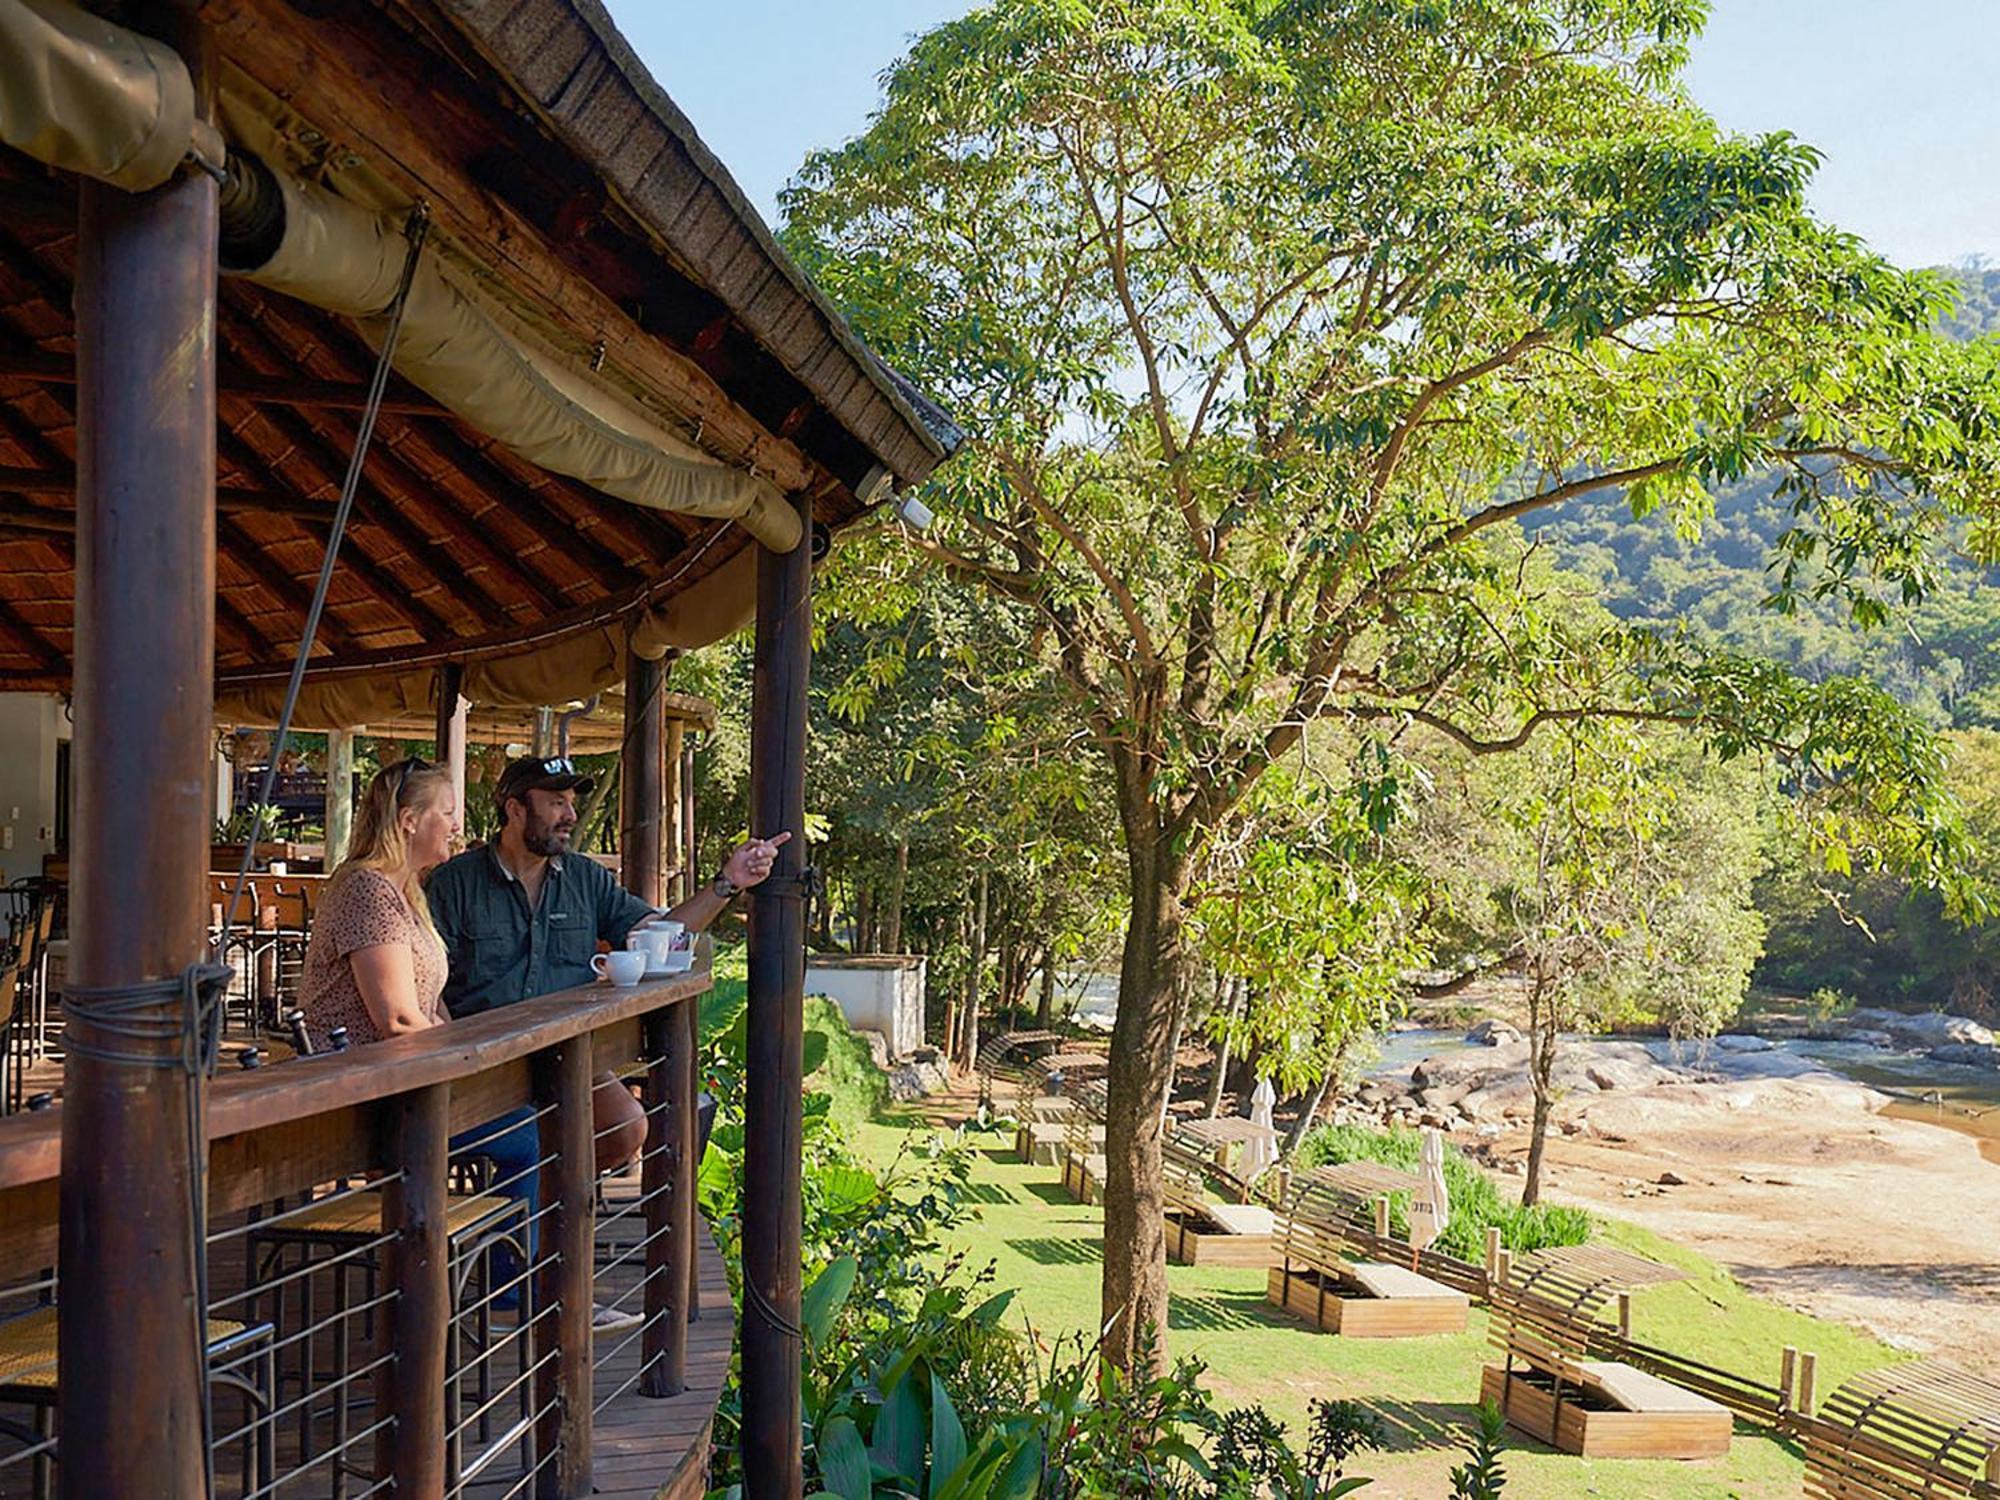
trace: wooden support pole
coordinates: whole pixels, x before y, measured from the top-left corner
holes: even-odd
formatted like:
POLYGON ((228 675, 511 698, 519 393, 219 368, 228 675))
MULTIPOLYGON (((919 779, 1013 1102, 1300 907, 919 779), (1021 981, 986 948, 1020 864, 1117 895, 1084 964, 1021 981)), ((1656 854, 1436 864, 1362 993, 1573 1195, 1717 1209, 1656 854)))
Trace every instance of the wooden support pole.
MULTIPOLYGON (((750 892, 748 971, 748 1038, 742 1249, 745 1306, 740 1339, 743 1403, 741 1438, 747 1500, 799 1500, 803 1483, 800 1332, 802 1207, 800 1173, 802 1138, 804 937, 804 765, 811 636, 810 550, 803 542, 788 554, 759 549, 751 740, 751 834, 766 838, 787 831, 793 836, 778 852, 772 876, 750 892)), ((794 495, 806 535, 812 519, 809 495, 794 495)))
POLYGON ((1374 1232, 1378 1239, 1387 1240, 1390 1235, 1390 1200, 1386 1197, 1378 1197, 1374 1203, 1374 1232))
POLYGON ((685 744, 681 753, 682 762, 680 788, 682 812, 683 846, 682 862, 684 875, 679 897, 686 900, 694 895, 703 878, 699 865, 698 837, 695 813, 695 751, 692 744, 685 744))
POLYGON ((1800 1353, 1798 1365, 1799 1374, 1797 1408, 1801 1414, 1809 1417, 1815 1414, 1816 1399, 1817 1355, 1808 1351, 1800 1353))
POLYGON ((676 716, 665 721, 663 808, 665 823, 662 839, 663 858, 666 866, 666 884, 662 894, 662 902, 686 900, 692 891, 687 842, 685 787, 685 722, 676 716))
POLYGON ((659 907, 664 897, 662 874, 664 847, 664 664, 659 659, 648 660, 628 648, 620 776, 620 832, 619 845, 622 885, 642 900, 659 907))
POLYGON ((1794 1405, 1794 1390, 1798 1350, 1793 1346, 1786 1346, 1781 1350, 1780 1369, 1778 1385, 1779 1395, 1778 1407, 1781 1412, 1792 1410, 1794 1405))
POLYGON ((434 736, 437 763, 448 766, 456 805, 462 818, 465 810, 465 767, 469 705, 462 696, 463 666, 455 661, 436 668, 436 710, 434 736))
MULTIPOLYGON (((59 1390, 62 1490, 70 1496, 196 1495, 204 1492, 204 1320, 192 1250, 206 1230, 205 1078, 181 1068, 186 1002, 172 983, 203 956, 211 778, 215 567, 216 184, 201 172, 187 171, 148 193, 83 182, 76 240, 78 510, 75 573, 74 744, 69 1034, 61 1124, 59 1390), (91 1019, 86 993, 166 981, 108 1029, 91 1019)), ((195 80, 198 111, 206 115, 212 91, 201 38, 178 7, 154 0, 129 6, 126 23, 180 45, 195 80)))
POLYGON ((686 1386, 687 1332, 695 1233, 693 1055, 682 1022, 693 1022, 694 1004, 685 1002, 645 1017, 645 1051, 652 1060, 646 1076, 645 1104, 650 1116, 641 1190, 647 1204, 646 1290, 641 1394, 652 1398, 678 1395, 686 1386))
POLYGON ((537 1056, 537 1102, 549 1107, 538 1122, 544 1164, 540 1180, 542 1205, 549 1212, 541 1228, 536 1281, 537 1318, 535 1404, 542 1415, 537 1425, 537 1453, 555 1456, 536 1477, 537 1500, 579 1500, 592 1492, 593 1318, 595 1160, 592 1097, 593 1075, 590 1038, 585 1034, 537 1056))
POLYGON ((351 729, 335 729, 328 732, 324 829, 326 853, 322 867, 330 874, 346 856, 351 840, 354 808, 353 781, 355 766, 355 732, 351 729))
POLYGON ((1493 1276, 1502 1246, 1501 1231, 1498 1225, 1489 1225, 1485 1233, 1485 1244, 1484 1267, 1489 1279, 1493 1276))
POLYGON ((1620 1340, 1629 1342, 1632 1335, 1632 1294, 1628 1291, 1622 1291, 1617 1294, 1617 1323, 1620 1340))
POLYGON ((1496 1255, 1493 1277, 1493 1284, 1505 1288, 1511 1280, 1512 1252, 1505 1248, 1501 1248, 1496 1255))
POLYGON ((398 1097, 388 1102, 393 1164, 401 1171, 384 1189, 383 1224, 393 1235, 385 1256, 385 1286, 396 1295, 382 1321, 386 1346, 396 1357, 376 1375, 377 1410, 395 1418, 378 1443, 376 1478, 392 1480, 397 1494, 424 1500, 443 1496, 446 1481, 447 1415, 442 1397, 447 1374, 447 1344, 452 1316, 447 1245, 449 1105, 450 1084, 436 1084, 398 1097))

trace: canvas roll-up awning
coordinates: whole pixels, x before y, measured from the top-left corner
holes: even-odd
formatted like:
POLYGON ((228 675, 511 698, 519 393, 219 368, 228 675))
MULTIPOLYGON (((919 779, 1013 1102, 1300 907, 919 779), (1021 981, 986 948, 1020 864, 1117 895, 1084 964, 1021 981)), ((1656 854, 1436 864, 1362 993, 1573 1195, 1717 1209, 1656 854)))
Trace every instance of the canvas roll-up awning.
MULTIPOLYGON (((531 463, 631 503, 677 514, 736 521, 766 546, 786 552, 802 540, 797 516, 773 483, 747 470, 713 461, 581 370, 567 368, 508 323, 506 312, 450 278, 437 255, 426 255, 415 271, 395 362, 398 372, 475 427, 531 463)), ((196 148, 213 167, 223 156, 219 137, 195 120, 187 69, 169 49, 58 0, 0 0, 0 139, 49 164, 133 189, 156 185, 196 148)), ((354 318, 372 338, 395 293, 407 250, 399 218, 370 210, 262 161, 239 154, 228 159, 224 197, 224 263, 237 274, 320 308, 354 318)))

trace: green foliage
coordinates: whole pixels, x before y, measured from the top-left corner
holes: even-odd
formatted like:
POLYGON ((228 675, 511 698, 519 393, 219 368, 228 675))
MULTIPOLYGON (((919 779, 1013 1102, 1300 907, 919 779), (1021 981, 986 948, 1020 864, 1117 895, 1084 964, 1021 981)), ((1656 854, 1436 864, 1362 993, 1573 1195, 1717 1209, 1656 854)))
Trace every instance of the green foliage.
POLYGON ((1450 1475, 1452 1485, 1451 1500, 1499 1500, 1504 1490, 1506 1476, 1500 1460, 1506 1424, 1505 1412, 1496 1403, 1482 1402, 1477 1413, 1478 1427, 1467 1447, 1467 1462, 1454 1468, 1450 1475))
POLYGON ((1811 1014, 1816 1021, 1825 1022, 1851 1011, 1855 1005, 1854 997, 1836 988, 1823 986, 1814 990, 1809 999, 1811 1014))
MULTIPOLYGON (((1192 965, 1185 915, 1217 845, 1259 846, 1250 793, 1275 766, 1331 774, 1326 730, 1342 737, 1366 823, 1382 830, 1396 793, 1377 772, 1382 756, 1507 752, 1562 726, 1667 721, 1732 761, 1759 760, 1799 803, 1798 834, 1824 863, 1902 873, 1966 916, 1981 908, 1956 802, 1941 790, 1942 754, 1920 718, 1854 680, 1805 680, 1678 628, 1611 620, 1567 607, 1520 527, 1565 505, 1648 515, 1661 530, 1699 531, 1723 486, 1763 475, 1786 511, 1766 599, 1780 613, 1817 604, 1870 627, 1934 592, 1942 547, 2000 560, 2000 343, 1952 343, 1934 328, 1951 300, 1943 278, 1902 273, 1806 210, 1815 153, 1787 134, 1732 136, 1691 106, 1677 79, 1705 7, 1682 0, 1527 0, 1503 5, 997 0, 928 33, 885 75, 883 105, 860 137, 809 158, 784 198, 787 243, 878 350, 949 406, 971 440, 925 487, 937 528, 877 554, 884 601, 919 563, 1019 611, 1025 647, 1063 694, 1074 743, 1100 756, 1124 849, 1137 942, 1127 947, 1117 1048, 1126 1067, 1163 1075, 1161 1047, 1192 965)), ((1341 1015, 1372 984, 1337 968, 1304 979, 1299 1013, 1341 1015)), ((1376 892, 1352 901, 1323 905, 1383 953, 1397 934, 1376 892)), ((1107 1287, 1150 1286, 1134 1241, 1106 1246, 1107 1287)), ((1721 976, 1745 944, 1740 922, 1719 949, 1686 965, 1721 976)), ((1275 873, 1331 882, 1341 863, 1316 859, 1275 873)), ((1707 984, 1673 997, 1676 1007, 1710 1005, 1707 984)))
POLYGON ((1302 1455, 1292 1448, 1285 1428, 1258 1406, 1239 1407, 1220 1419, 1210 1461, 1213 1477, 1210 1500, 1337 1500, 1370 1484, 1368 1478, 1345 1475, 1345 1466, 1356 1453, 1388 1446, 1388 1433, 1382 1419, 1360 1403, 1348 1400, 1322 1400, 1314 1406, 1307 1449, 1302 1455))
MULTIPOLYGON (((1593 1235, 1593 1220, 1585 1210, 1545 1203, 1529 1207, 1503 1200, 1493 1180, 1453 1148, 1446 1147, 1445 1168, 1451 1219, 1435 1248, 1470 1263, 1483 1263, 1487 1227, 1499 1227, 1503 1245, 1519 1255, 1550 1246, 1582 1243, 1593 1235)), ((1315 1128, 1303 1139, 1295 1160, 1296 1169, 1353 1160, 1370 1160, 1413 1171, 1420 1167, 1421 1133, 1399 1127, 1387 1130, 1332 1125, 1315 1128)), ((1391 1196, 1391 1226, 1399 1235, 1407 1232, 1407 1193, 1391 1196)))

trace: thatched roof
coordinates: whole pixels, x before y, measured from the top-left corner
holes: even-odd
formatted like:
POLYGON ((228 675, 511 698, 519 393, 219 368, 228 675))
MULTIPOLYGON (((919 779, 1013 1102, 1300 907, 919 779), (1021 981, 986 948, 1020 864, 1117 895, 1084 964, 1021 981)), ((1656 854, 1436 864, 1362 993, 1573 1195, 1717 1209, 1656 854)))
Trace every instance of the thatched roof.
MULTIPOLYGON (((385 207, 422 195, 431 205, 439 245, 552 348, 586 360, 707 453, 813 494, 817 517, 835 529, 861 512, 856 490, 881 470, 906 483, 924 478, 957 439, 948 421, 878 363, 797 270, 593 0, 404 0, 295 9, 276 0, 208 0, 226 92, 268 104, 276 125, 334 189, 385 207)), ((568 643, 558 674, 578 697, 606 684, 620 620, 680 612, 670 643, 747 617, 747 536, 737 525, 641 508, 532 466, 406 384, 393 382, 315 653, 315 667, 414 671, 450 657, 482 667, 568 643)), ((374 354, 350 321, 232 277, 219 295, 217 646, 219 689, 263 690, 282 672, 295 648, 374 354)), ((76 183, 0 146, 0 686, 61 686, 73 648, 76 183)), ((486 701, 541 702, 542 683, 491 672, 486 701)))

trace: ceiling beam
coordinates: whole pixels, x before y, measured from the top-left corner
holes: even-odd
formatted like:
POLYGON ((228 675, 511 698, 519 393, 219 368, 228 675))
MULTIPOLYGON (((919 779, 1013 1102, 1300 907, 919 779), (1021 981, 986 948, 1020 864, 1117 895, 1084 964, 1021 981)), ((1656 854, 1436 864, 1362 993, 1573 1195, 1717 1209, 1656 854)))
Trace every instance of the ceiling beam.
MULTIPOLYGON (((268 376, 226 370, 218 372, 217 393, 224 398, 237 398, 256 404, 358 411, 367 406, 368 387, 351 382, 268 376)), ((0 378, 17 378, 64 387, 76 384, 74 361, 68 356, 37 353, 0 354, 0 378)), ((425 395, 410 392, 406 382, 394 382, 379 407, 383 412, 409 416, 450 416, 448 409, 425 395)))
POLYGON ((706 449, 731 462, 754 468, 787 492, 809 488, 819 476, 818 466, 795 445, 772 435, 696 364, 641 328, 616 301, 554 254, 539 229, 483 188, 425 134, 420 123, 433 106, 422 78, 360 60, 365 76, 316 38, 311 23, 279 0, 201 0, 198 9, 228 60, 286 101, 330 139, 359 149, 373 169, 411 200, 429 202, 435 227, 471 258, 495 268, 511 293, 537 305, 537 312, 571 334, 578 349, 603 348, 601 367, 614 384, 625 383, 680 420, 699 427, 706 449))

